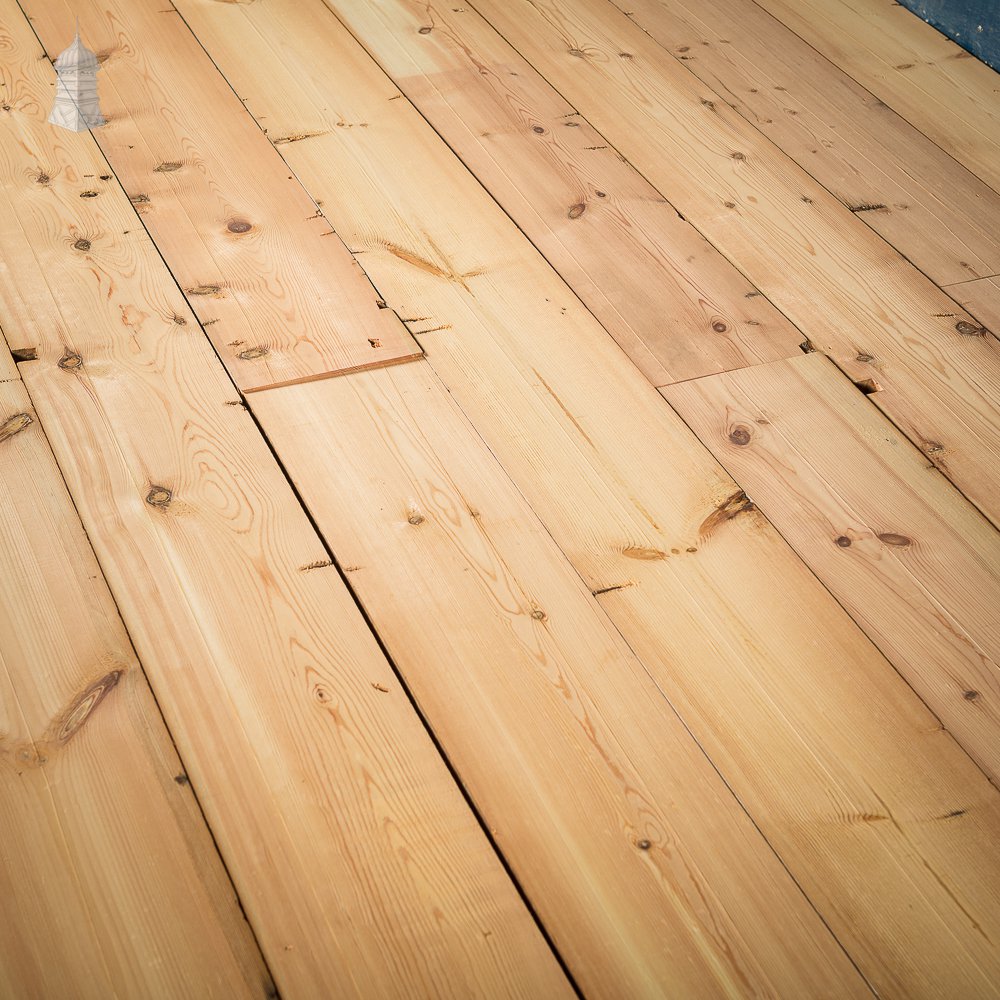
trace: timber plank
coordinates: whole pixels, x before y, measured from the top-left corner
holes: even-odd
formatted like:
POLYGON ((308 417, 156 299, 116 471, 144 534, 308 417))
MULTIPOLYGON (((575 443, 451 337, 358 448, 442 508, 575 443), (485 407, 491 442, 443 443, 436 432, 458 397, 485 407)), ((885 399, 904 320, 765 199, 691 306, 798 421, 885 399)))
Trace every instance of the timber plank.
MULTIPOLYGON (((10 352, 6 349, 5 345, 0 345, 0 382, 13 381, 19 380, 16 365, 10 352)), ((0 336, 2 336, 2 330, 0 330, 0 336)))
POLYGON ((1000 786, 1000 624, 995 613, 1000 600, 1000 535, 852 385, 820 354, 667 387, 663 393, 731 474, 989 776, 1000 786))
POLYGON ((663 198, 617 151, 470 8, 399 0, 378 4, 352 3, 337 5, 338 14, 399 87, 504 208, 655 386, 798 354, 802 335, 663 198))
POLYGON ((361 599, 372 621, 585 996, 597 998, 684 996, 867 996, 868 988, 617 632, 427 364, 400 368, 254 395, 251 406, 361 599))
POLYGON ((473 5, 628 158, 805 333, 813 348, 828 353, 853 380, 875 379, 884 390, 872 398, 995 523, 1000 523, 1000 342, 988 335, 946 295, 678 62, 665 57, 661 47, 606 0, 516 0, 512 3, 478 0, 473 5), (616 58, 620 51, 630 52, 631 59, 616 58))
POLYGON ((1000 274, 982 278, 949 286, 945 289, 958 303, 978 320, 993 330, 1000 330, 1000 274))
MULTIPOLYGON (((240 895, 283 996, 324 996, 335 982, 338 996, 567 996, 566 980, 402 689, 268 448, 119 188, 109 183, 99 199, 79 199, 77 178, 107 169, 90 135, 58 134, 38 121, 43 105, 26 76, 17 133, 0 129, 5 192, 17 192, 37 162, 52 166, 45 199, 20 215, 22 240, 10 242, 1 228, 0 322, 8 330, 30 321, 38 337, 38 358, 20 369, 240 895), (55 294, 18 304, 19 286, 39 287, 34 249, 51 247, 53 235, 86 225, 89 231, 115 233, 114 254, 50 253, 43 274, 55 294)), ((35 52, 26 22, 9 17, 8 28, 23 52, 35 52)))
POLYGON ((875 0, 759 0, 761 5, 995 189, 1000 191, 1000 75, 904 7, 875 0))
POLYGON ((270 979, 186 781, 182 768, 24 388, 14 380, 0 386, 0 821, 4 833, 0 856, 0 993, 8 997, 204 996, 257 998, 269 990, 270 979))
MULTIPOLYGON (((102 107, 109 123, 93 133, 238 386, 245 392, 414 358, 420 350, 391 310, 379 310, 375 292, 306 193, 300 187, 181 20, 159 0, 88 0, 84 3, 32 2, 22 5, 52 59, 71 40, 74 15, 79 17, 83 39, 104 58, 99 82, 102 107)), ((84 231, 95 259, 113 248, 116 232, 84 231)), ((19 73, 32 73, 37 85, 52 83, 52 68, 42 63, 19 66, 19 73)), ((102 191, 100 179, 79 177, 79 187, 102 191)))
POLYGON ((915 265, 939 285, 997 273, 1000 256, 1000 195, 757 4, 731 0, 709 0, 703 3, 639 0, 627 3, 628 15, 689 69, 915 265))
POLYGON ((599 326, 337 20, 306 4, 222 5, 190 0, 181 10, 224 72, 284 134, 315 127, 324 114, 369 125, 287 144, 283 150, 388 299, 421 333, 429 361, 552 536, 621 630, 770 841, 870 981, 915 996, 995 993, 997 957, 980 934, 998 937, 997 899, 984 887, 995 880, 996 790, 761 516, 745 508, 740 492, 599 326), (926 821, 960 808, 968 810, 960 825, 926 821))

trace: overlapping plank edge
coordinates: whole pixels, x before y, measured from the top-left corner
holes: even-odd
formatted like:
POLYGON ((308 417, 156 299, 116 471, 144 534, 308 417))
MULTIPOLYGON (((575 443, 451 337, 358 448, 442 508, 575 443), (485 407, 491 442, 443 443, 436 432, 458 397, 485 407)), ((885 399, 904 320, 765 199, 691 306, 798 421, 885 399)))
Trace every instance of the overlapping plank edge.
POLYGON ((584 995, 591 997, 869 995, 866 985, 555 544, 426 364, 411 366, 255 395, 250 403, 414 695, 584 995))
POLYGON ((734 268, 580 115, 478 16, 467 8, 403 1, 376 4, 354 3, 335 5, 339 16, 399 88, 472 171, 655 386, 798 354, 803 336, 734 268))
POLYGON ((286 134, 325 131, 306 141, 287 143, 282 152, 365 263, 366 272, 404 317, 422 317, 426 357, 507 473, 664 691, 870 982, 878 988, 930 998, 943 990, 995 995, 1000 968, 985 938, 999 934, 998 902, 985 886, 1000 877, 993 845, 998 821, 997 791, 675 416, 660 397, 337 20, 315 3, 226 5, 186 0, 180 9, 216 62, 270 126, 286 134), (367 129, 329 127, 330 120, 370 123, 367 129), (966 810, 959 824, 934 821, 960 808, 966 810))
POLYGON ((727 102, 938 285, 1000 272, 1000 195, 757 4, 734 0, 665 3, 661 0, 614 1, 623 11, 727 102))
POLYGON ((747 370, 695 380, 660 390, 729 472, 994 782, 1000 786, 1000 629, 995 610, 1000 603, 1000 535, 823 356, 816 354, 747 370))
POLYGON ((994 523, 1000 523, 1000 342, 737 113, 610 3, 590 0, 474 0, 470 5, 480 12, 696 226, 803 331, 812 347, 829 354, 854 381, 873 380, 882 390, 871 398, 994 523), (616 58, 624 50, 631 59, 616 58))
POLYGON ((1000 191, 1000 75, 901 5, 870 0, 757 0, 762 6, 979 176, 995 190, 1000 191))
MULTIPOLYGON (((93 133, 232 376, 244 392, 418 358, 421 349, 392 310, 380 308, 379 297, 324 218, 321 210, 306 194, 172 8, 158 0, 91 0, 77 3, 26 0, 22 5, 52 59, 71 41, 75 15, 84 37, 102 61, 99 95, 108 124, 93 133)), ((115 255, 116 232, 80 228, 63 251, 82 253, 98 270, 115 255)), ((101 198, 109 181, 101 175, 79 178, 80 196, 101 198)), ((33 74, 36 85, 53 81, 50 66, 25 64, 19 71, 33 74)), ((38 186, 44 189, 50 165, 39 164, 38 186)))
POLYGON ((23 386, 16 380, 0 384, 0 824, 4 832, 0 861, 0 993, 8 997, 202 996, 259 998, 271 989, 270 979, 239 906, 48 445, 23 386))
MULTIPOLYGON (((238 892, 283 996, 324 995, 333 981, 343 996, 570 996, 565 977, 368 628, 289 485, 120 190, 110 181, 99 199, 79 199, 80 178, 107 170, 89 134, 57 133, 39 122, 40 96, 33 76, 23 76, 12 128, 0 130, 2 185, 17 225, 0 229, 0 323, 8 333, 29 322, 37 335, 38 358, 19 367, 238 892), (44 250, 91 226, 115 234, 115 251, 97 265, 85 255, 44 250), (43 196, 32 197, 33 174, 43 167, 51 174, 43 196)), ((37 60, 28 27, 9 0, 3 0, 5 35, 17 51, 37 60)))

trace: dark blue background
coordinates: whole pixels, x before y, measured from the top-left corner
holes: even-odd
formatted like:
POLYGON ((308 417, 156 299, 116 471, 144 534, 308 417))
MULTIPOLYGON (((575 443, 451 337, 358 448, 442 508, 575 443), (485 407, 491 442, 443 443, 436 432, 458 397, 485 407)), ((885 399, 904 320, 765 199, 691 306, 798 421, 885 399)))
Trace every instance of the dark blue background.
POLYGON ((994 68, 1000 71, 1000 0, 900 0, 900 3, 994 68))

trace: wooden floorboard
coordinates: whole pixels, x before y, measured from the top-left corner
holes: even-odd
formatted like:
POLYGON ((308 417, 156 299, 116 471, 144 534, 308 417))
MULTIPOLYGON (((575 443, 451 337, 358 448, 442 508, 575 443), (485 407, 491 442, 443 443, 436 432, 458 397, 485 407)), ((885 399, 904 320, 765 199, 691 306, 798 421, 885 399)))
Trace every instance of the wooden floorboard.
POLYGON ((427 364, 258 394, 251 404, 484 819, 586 997, 869 995, 868 988, 565 558, 427 364))
POLYGON ((831 927, 874 984, 929 996, 957 979, 970 991, 992 990, 994 958, 976 929, 1000 920, 995 901, 958 855, 989 866, 997 821, 996 790, 832 599, 665 406, 450 151, 336 20, 307 15, 304 4, 227 6, 189 0, 181 9, 192 28, 251 106, 284 134, 319 129, 325 120, 361 124, 283 146, 283 153, 391 305, 419 331, 428 359, 545 526, 646 665, 831 927), (957 809, 956 797, 974 802, 966 828, 924 822, 957 809), (958 935, 961 945, 941 948, 941 934, 958 935), (917 786, 899 778, 915 770, 927 779, 917 786))
POLYGON ((814 348, 828 354, 855 380, 874 379, 883 390, 875 401, 995 523, 1000 522, 1000 462, 996 400, 1000 390, 1000 342, 988 335, 957 304, 881 240, 866 225, 675 60, 607 0, 518 0, 512 3, 478 0, 473 4, 719 248, 802 330, 814 348), (592 55, 574 56, 585 45, 592 55))
POLYGON ((4 835, 0 856, 0 991, 5 996, 262 997, 270 988, 270 979, 219 858, 30 401, 22 385, 16 379, 0 385, 0 818, 4 835))
POLYGON ((867 0, 757 0, 774 15, 991 186, 1000 192, 1000 75, 899 4, 867 0))
MULTIPOLYGON (((1 324, 6 332, 28 326, 37 336, 38 358, 19 367, 261 946, 281 992, 304 997, 326 994, 332 980, 341 996, 568 996, 564 976, 371 633, 266 444, 131 209, 124 191, 110 181, 99 199, 79 199, 79 178, 107 170, 91 136, 54 132, 37 120, 45 101, 28 75, 18 79, 17 131, 1 130, 4 191, 17 221, 17 241, 0 229, 1 324), (108 234, 97 253, 75 253, 64 245, 75 231, 108 234), (18 301, 20 282, 50 289, 47 298, 18 301), (41 162, 50 168, 43 201, 32 173, 41 162), (47 254, 43 271, 30 249, 47 254)), ((11 28, 29 51, 27 23, 11 18, 11 28)))
POLYGON ((590 124, 480 18, 466 7, 435 7, 430 14, 422 4, 401 0, 387 4, 334 3, 330 5, 414 105, 466 164, 652 382, 657 385, 797 355, 804 336, 726 260, 590 124))
MULTIPOLYGON (((92 47, 102 55, 102 107, 110 122, 94 135, 238 386, 246 391, 412 359, 420 350, 392 312, 377 308, 377 294, 253 121, 172 8, 159 0, 88 0, 79 4, 26 0, 22 5, 52 59, 71 41, 75 15, 92 47)), ((99 230, 79 230, 70 244, 99 263, 117 234, 99 230)), ((76 178, 80 193, 91 188, 99 198, 108 183, 100 176, 76 178)), ((37 62, 29 70, 48 87, 51 70, 37 62)), ((44 182, 35 197, 44 198, 44 182)))
POLYGON ((100 57, 99 92, 109 124, 79 136, 47 124, 55 56, 73 34, 68 2, 0 0, 0 330, 0 395, 35 422, 0 423, 0 462, 18 460, 0 484, 1 569, 0 656, 17 667, 0 692, 0 774, 10 777, 11 836, 0 844, 0 889, 18 908, 0 919, 0 992, 43 997, 192 994, 376 997, 862 996, 1000 998, 1000 812, 996 656, 998 393, 996 185, 989 180, 995 95, 969 59, 912 58, 887 90, 915 85, 900 101, 865 76, 899 44, 915 52, 932 37, 873 0, 829 0, 816 26, 869 35, 844 58, 763 9, 810 9, 818 0, 727 1, 481 0, 443 6, 412 0, 83 0, 80 29, 100 57), (127 670, 80 722, 78 703, 120 648, 127 670), (20 775, 3 742, 28 740, 48 760, 20 775), (54 753, 50 728, 68 714, 75 731, 54 753), (72 544, 71 572, 58 574, 58 547, 72 544))
POLYGON ((995 783, 1000 783, 1000 624, 993 610, 1000 604, 1000 535, 824 356, 816 355, 671 386, 661 391, 731 474, 995 783))
POLYGON ((895 112, 757 4, 743 0, 704 0, 666 3, 660 0, 617 1, 617 5, 687 68, 936 283, 943 284, 1000 272, 1000 234, 994 221, 1000 218, 1000 195, 895 112))

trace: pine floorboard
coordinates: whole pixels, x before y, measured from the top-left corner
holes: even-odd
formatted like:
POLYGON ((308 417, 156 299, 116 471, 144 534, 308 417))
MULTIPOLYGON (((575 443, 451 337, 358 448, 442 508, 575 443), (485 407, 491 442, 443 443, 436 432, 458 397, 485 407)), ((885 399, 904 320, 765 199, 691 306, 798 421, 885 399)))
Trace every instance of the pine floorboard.
POLYGON ((878 0, 642 1, 208 0, 0 0, 0 331, 0 402, 0 554, 0 772, 10 833, 0 845, 0 879, 13 906, 0 917, 0 990, 13 995, 220 995, 400 997, 1000 997, 1000 867, 998 431, 998 77, 900 8, 878 0), (71 38, 73 14, 98 57, 106 127, 78 136, 46 125, 54 57, 71 38), (92 695, 95 660, 124 664, 115 686, 92 695))

